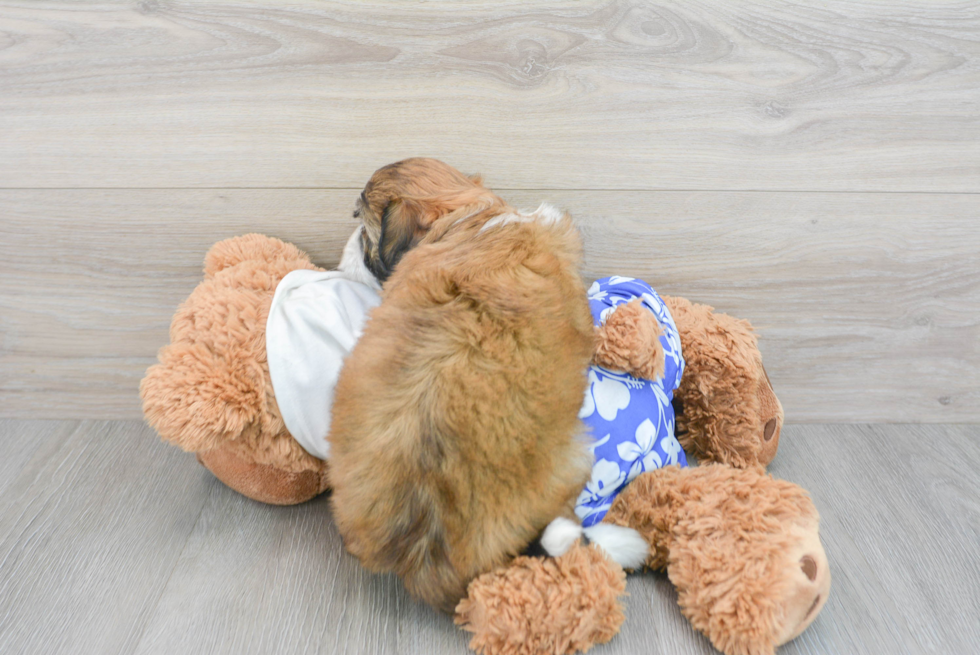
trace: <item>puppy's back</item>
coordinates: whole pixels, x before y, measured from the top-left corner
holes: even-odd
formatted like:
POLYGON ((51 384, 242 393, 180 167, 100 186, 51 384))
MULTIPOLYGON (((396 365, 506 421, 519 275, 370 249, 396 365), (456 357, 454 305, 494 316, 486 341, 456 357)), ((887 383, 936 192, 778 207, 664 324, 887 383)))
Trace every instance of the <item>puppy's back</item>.
POLYGON ((413 595, 451 612, 471 579, 514 556, 554 517, 568 510, 589 476, 590 454, 578 438, 580 409, 586 383, 585 372, 592 350, 592 323, 578 271, 581 244, 568 218, 546 225, 534 222, 505 225, 483 233, 466 228, 408 252, 386 285, 384 303, 373 312, 360 341, 346 363, 336 390, 331 435, 331 479, 335 517, 347 548, 373 571, 396 571, 413 595))

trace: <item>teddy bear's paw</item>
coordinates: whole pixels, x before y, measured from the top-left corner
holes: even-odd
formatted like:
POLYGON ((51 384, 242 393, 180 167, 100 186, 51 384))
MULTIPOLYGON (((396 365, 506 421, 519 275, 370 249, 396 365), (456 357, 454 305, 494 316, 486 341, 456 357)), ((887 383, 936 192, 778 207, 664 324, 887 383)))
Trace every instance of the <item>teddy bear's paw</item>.
POLYGON ((231 443, 226 443, 216 449, 196 453, 198 461, 228 487, 254 500, 275 505, 293 505, 312 499, 329 488, 326 464, 315 460, 307 469, 293 470, 267 464, 261 464, 231 443))
POLYGON ((191 453, 214 449, 228 440, 237 438, 248 425, 256 420, 264 405, 264 382, 262 368, 249 359, 247 351, 239 358, 224 357, 204 344, 179 342, 162 348, 159 355, 160 363, 150 367, 140 386, 144 415, 148 423, 167 441, 191 453))
POLYGON ((618 631, 625 618, 619 598, 625 593, 625 572, 598 547, 577 544, 559 558, 518 557, 510 565, 483 575, 472 581, 467 590, 468 596, 457 605, 455 623, 473 634, 469 647, 483 655, 529 655, 541 653, 570 654, 587 650, 596 644, 608 642, 618 631))
POLYGON ((597 365, 614 370, 622 371, 641 379, 656 380, 663 376, 665 364, 665 353, 660 340, 663 330, 653 313, 644 307, 639 299, 634 299, 628 303, 617 307, 606 319, 602 326, 597 328, 594 360, 597 365))

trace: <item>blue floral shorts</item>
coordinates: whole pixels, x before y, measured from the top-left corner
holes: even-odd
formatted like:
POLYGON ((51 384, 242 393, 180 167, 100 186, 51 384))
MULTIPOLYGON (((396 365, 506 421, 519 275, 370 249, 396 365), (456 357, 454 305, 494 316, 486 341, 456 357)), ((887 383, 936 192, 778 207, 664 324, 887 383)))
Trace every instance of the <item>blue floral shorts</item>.
POLYGON ((598 280, 588 289, 589 302, 595 325, 600 326, 616 307, 637 298, 655 315, 663 330, 660 341, 665 353, 665 369, 663 377, 657 380, 645 380, 592 365, 588 374, 589 383, 579 416, 590 430, 595 461, 591 478, 577 500, 575 512, 587 528, 602 520, 619 492, 640 473, 671 464, 686 466, 686 457, 674 433, 674 414, 671 402, 674 391, 680 383, 684 368, 680 338, 675 324, 664 302, 648 284, 638 279, 614 276, 598 280))

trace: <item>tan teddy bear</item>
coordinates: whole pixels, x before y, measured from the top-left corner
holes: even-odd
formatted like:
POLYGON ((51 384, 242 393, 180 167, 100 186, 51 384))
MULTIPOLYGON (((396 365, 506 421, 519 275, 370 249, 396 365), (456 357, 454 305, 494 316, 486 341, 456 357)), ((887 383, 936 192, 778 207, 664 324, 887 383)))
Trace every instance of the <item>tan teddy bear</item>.
MULTIPOLYGON (((712 464, 682 469, 669 467, 641 474, 616 500, 603 522, 637 529, 649 546, 648 567, 665 568, 678 589, 682 612, 721 649, 728 654, 771 653, 775 646, 795 636, 813 620, 826 598, 830 579, 825 555, 819 541, 817 513, 803 489, 766 476, 761 469, 776 455, 783 413, 770 385, 749 324, 679 298, 665 298, 678 328, 687 366, 675 396, 677 437, 687 453, 712 464)), ((308 453, 287 428, 275 396, 266 349, 266 325, 278 285, 291 271, 320 271, 300 250, 277 239, 251 234, 219 242, 206 254, 203 280, 176 312, 170 331, 171 343, 160 350, 159 363, 149 368, 140 388, 146 420, 168 441, 197 455, 199 461, 227 485, 254 500, 283 505, 303 502, 329 489, 328 462, 308 453)), ((613 637, 624 619, 618 598, 623 593, 624 571, 596 546, 576 543, 561 557, 519 557, 508 566, 475 579, 457 611, 457 621, 473 633, 472 648, 487 653, 575 652, 613 637)), ((617 308, 598 332, 596 362, 610 369, 641 373, 649 367, 651 338, 659 328, 625 304, 617 308)), ((344 258, 357 257, 356 232, 344 258)))

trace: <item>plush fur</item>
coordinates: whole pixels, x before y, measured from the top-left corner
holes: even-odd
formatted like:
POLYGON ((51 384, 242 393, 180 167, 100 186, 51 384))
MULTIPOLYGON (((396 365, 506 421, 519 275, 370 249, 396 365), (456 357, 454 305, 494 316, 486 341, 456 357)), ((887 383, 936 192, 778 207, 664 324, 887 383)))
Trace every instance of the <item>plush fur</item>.
POLYGON ((665 364, 665 354, 658 338, 664 333, 654 316, 641 303, 640 299, 635 299, 619 307, 609 316, 604 324, 596 329, 596 338, 594 361, 599 365, 613 370, 624 371, 639 378, 655 380, 663 375, 665 364))
MULTIPOLYGON (((570 516, 571 502, 588 475, 588 458, 576 482, 574 457, 559 455, 574 437, 584 378, 592 330, 583 290, 572 274, 580 251, 577 237, 557 210, 517 213, 475 180, 446 169, 430 177, 443 194, 423 180, 398 202, 385 201, 402 174, 414 178, 426 159, 409 164, 388 169, 387 180, 366 190, 357 207, 365 226, 346 247, 342 268, 366 279, 372 269, 389 278, 395 310, 377 327, 375 356, 359 363, 377 380, 397 379, 404 396, 377 394, 379 386, 350 384, 351 403, 369 400, 346 419, 384 448, 372 462, 365 449, 353 455, 354 469, 344 484, 354 507, 376 525, 357 524, 356 513, 341 518, 348 542, 358 548, 377 530, 391 549, 365 547, 374 567, 405 571, 410 589, 446 608, 473 572, 494 569, 470 584, 457 619, 474 633, 472 646, 485 653, 575 652, 612 638, 622 621, 623 570, 596 546, 573 545, 560 559, 509 558, 554 516, 570 516), (464 245, 482 232, 508 247, 492 254, 464 245), (554 316, 565 326, 546 343, 529 337, 554 316), (384 473, 385 494, 363 489, 380 470, 384 473), (567 393, 551 404, 541 400, 570 380, 567 393), (469 532, 461 521, 470 511, 484 523, 469 532), (460 446, 444 436, 481 435, 460 446), (583 298, 580 310, 564 304, 570 296, 583 298), (536 501, 527 507, 512 502, 526 494, 536 501), (407 408, 412 421, 389 421, 407 408), (476 394, 453 393, 453 387, 476 389, 476 394), (385 215, 396 218, 383 236, 385 215), (390 359, 387 347, 402 349, 390 359), (443 413, 430 409, 445 401, 443 413)), ((205 279, 175 314, 170 339, 141 385, 145 415, 163 438, 191 452, 228 486, 262 502, 293 505, 327 489, 328 465, 308 455, 285 430, 271 387, 264 350, 266 317, 277 283, 289 270, 317 268, 295 247, 257 234, 216 243, 206 257, 205 279)), ((713 480, 682 480, 669 470, 645 474, 614 516, 649 539, 652 566, 666 565, 682 593, 685 614, 727 654, 763 653, 798 634, 820 612, 830 580, 817 531, 817 518, 801 490, 762 475, 751 481, 717 471, 713 480), (650 529, 665 522, 674 516, 674 529, 650 529)), ((679 298, 665 298, 680 331, 687 367, 677 398, 680 442, 700 459, 749 468, 770 462, 778 445, 783 412, 765 374, 751 325, 679 298)), ((654 339, 660 328, 624 306, 594 336, 598 364, 635 373, 657 371, 663 357, 654 339)))
POLYGON ((289 504, 307 499, 326 489, 326 464, 308 454, 287 432, 274 397, 265 352, 265 324, 276 285, 288 272, 298 269, 317 269, 296 246, 260 235, 250 234, 216 243, 205 256, 204 279, 176 312, 170 328, 171 343, 159 351, 159 363, 149 368, 140 386, 144 415, 164 440, 191 452, 209 453, 203 460, 215 462, 216 475, 230 486, 266 502, 289 504), (297 481, 288 474, 306 474, 302 487, 306 493, 283 487, 283 480, 297 481), (257 473, 276 469, 274 477, 259 483, 257 473))
POLYGON ((587 651, 594 644, 607 642, 616 635, 625 618, 620 598, 625 592, 625 571, 607 557, 599 547, 576 544, 561 557, 548 559, 524 557, 517 558, 509 567, 484 575, 471 585, 468 597, 457 608, 455 622, 473 634, 469 647, 478 652, 499 655, 569 654, 587 651))
MULTIPOLYGON (((665 570, 677 588, 682 613, 726 655, 772 655, 776 646, 798 636, 818 614, 829 594, 830 573, 818 533, 819 518, 806 492, 797 486, 765 475, 759 465, 772 459, 779 432, 767 440, 765 426, 777 405, 757 397, 771 392, 749 325, 682 299, 665 297, 678 325, 688 366, 684 373, 685 405, 699 408, 685 417, 690 443, 702 444, 698 453, 708 463, 694 468, 668 467, 640 474, 617 498, 599 528, 636 531, 645 549, 633 565, 665 570), (706 410, 716 403, 741 402, 742 406, 717 406, 717 417, 706 410), (731 348, 735 362, 721 363, 724 348, 731 348), (734 444, 726 442, 726 434, 733 435, 734 444), (743 470, 725 464, 749 465, 743 470)), ((523 558, 513 565, 475 579, 469 586, 467 599, 457 607, 457 622, 474 634, 470 646, 484 655, 533 655, 539 643, 559 644, 553 652, 583 651, 611 637, 604 613, 623 587, 603 582, 619 570, 613 555, 593 563, 595 572, 561 566, 565 557, 578 557, 579 546, 556 558, 523 558)), ((617 308, 597 333, 596 363, 637 375, 664 357, 659 345, 651 342, 656 320, 630 303, 617 308)))
POLYGON ((412 594, 449 612, 457 605, 471 579, 502 564, 522 550, 556 515, 567 513, 589 476, 591 464, 577 416, 586 385, 585 371, 592 352, 592 323, 578 269, 581 257, 580 239, 569 218, 509 222, 480 233, 488 221, 514 210, 475 181, 433 160, 412 160, 381 169, 368 184, 358 210, 364 223, 366 266, 386 277, 382 305, 374 310, 360 340, 345 363, 336 389, 330 437, 334 516, 346 546, 371 571, 396 571, 412 594))
POLYGON ((798 634, 814 618, 826 600, 830 582, 826 557, 815 536, 819 518, 809 496, 799 486, 767 476, 757 468, 739 469, 715 463, 686 469, 673 466, 639 476, 614 502, 605 522, 636 528, 651 546, 647 564, 652 569, 666 569, 672 583, 677 587, 681 612, 722 651, 731 655, 768 655, 786 636, 798 634), (811 549, 791 557, 798 545, 811 545, 811 549), (808 611, 798 618, 798 607, 808 611), (804 563, 813 570, 808 576, 804 563))
MULTIPOLYGON (((602 525, 635 528, 648 543, 647 566, 665 571, 676 588, 682 613, 726 655, 773 655, 775 647, 799 635, 818 614, 829 594, 830 572, 818 536, 818 515, 805 491, 795 485, 768 477, 759 468, 741 469, 715 463, 689 469, 672 466, 641 474, 615 501, 602 525)), ((617 598, 625 592, 620 580, 622 569, 610 558, 592 558, 587 569, 580 565, 583 547, 578 544, 559 558, 520 558, 509 567, 482 576, 469 585, 468 597, 458 606, 456 622, 474 634, 469 647, 485 655, 531 655, 544 652, 573 653, 611 639, 610 627, 623 621, 617 598), (549 650, 539 649, 541 643, 549 644, 549 650)))
POLYGON ((766 466, 776 455, 783 422, 783 409, 764 370, 755 334, 749 322, 714 312, 712 307, 692 303, 684 298, 663 296, 679 331, 686 362, 685 372, 680 386, 675 393, 675 400, 681 409, 676 421, 678 439, 684 449, 700 458, 745 467, 757 464, 766 466))
MULTIPOLYGON (((727 463, 739 467, 768 464, 776 454, 783 421, 783 411, 764 369, 755 334, 749 322, 714 312, 712 307, 693 303, 681 297, 662 296, 678 328, 686 363, 681 385, 675 392, 676 435, 685 451, 699 458, 727 463)), ((641 378, 656 379, 663 371, 664 354, 658 340, 661 330, 654 316, 635 300, 618 308, 596 332, 595 363, 611 369, 624 371, 641 378)))

